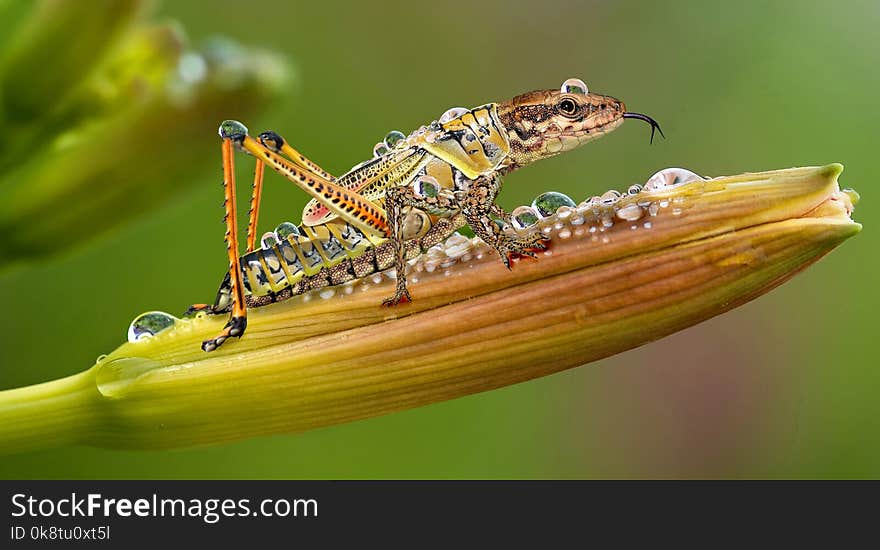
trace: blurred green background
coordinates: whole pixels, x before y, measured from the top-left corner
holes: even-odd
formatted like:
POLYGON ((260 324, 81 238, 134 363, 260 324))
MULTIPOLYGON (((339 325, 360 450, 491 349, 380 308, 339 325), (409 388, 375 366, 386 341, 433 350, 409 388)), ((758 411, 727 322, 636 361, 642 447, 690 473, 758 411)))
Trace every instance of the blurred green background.
MULTIPOLYGON (((0 476, 8 478, 260 478, 779 477, 876 477, 880 472, 880 371, 871 341, 876 335, 879 202, 873 191, 880 175, 877 158, 880 2, 656 2, 640 1, 549 2, 497 0, 482 2, 166 2, 158 7, 160 17, 180 20, 194 43, 218 34, 285 54, 295 67, 298 83, 269 114, 249 124, 253 131, 274 128, 329 171, 339 174, 371 154, 372 145, 391 129, 411 130, 453 106, 471 106, 580 77, 595 91, 612 95, 660 121, 668 139, 648 145, 648 127, 633 123, 583 149, 509 176, 500 203, 511 208, 553 188, 579 199, 644 180, 659 168, 683 166, 709 176, 839 161, 847 167, 840 181, 862 193, 854 217, 866 230, 802 275, 749 305, 658 342, 591 365, 519 385, 383 417, 296 435, 263 438, 217 447, 158 452, 122 452, 79 447, 0 458, 0 476)), ((208 174, 175 202, 62 258, 0 272, 0 303, 4 303, 0 389, 36 383, 81 371, 123 341, 131 318, 151 308, 179 313, 190 303, 211 300, 225 268, 218 145, 216 156, 196 159, 208 174)), ((298 218, 306 197, 272 174, 265 189, 261 231, 298 218)), ((239 179, 246 194, 253 165, 239 157, 239 179)), ((216 140, 216 126, 208 126, 199 140, 216 140)), ((228 118, 237 118, 237 105, 229 105, 228 118)))

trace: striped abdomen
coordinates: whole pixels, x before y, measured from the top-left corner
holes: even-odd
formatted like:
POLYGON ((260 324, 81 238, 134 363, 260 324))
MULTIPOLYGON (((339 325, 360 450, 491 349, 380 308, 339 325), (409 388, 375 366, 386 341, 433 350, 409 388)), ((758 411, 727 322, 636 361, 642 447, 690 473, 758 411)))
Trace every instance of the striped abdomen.
MULTIPOLYGON (((241 256, 242 279, 249 307, 256 307, 284 299, 313 289, 340 284, 393 267, 395 255, 394 242, 385 238, 371 237, 350 225, 338 220, 317 226, 283 224, 288 230, 280 236, 277 231, 275 241, 264 239, 263 247, 241 256)), ((421 211, 413 210, 407 215, 404 233, 407 259, 414 257, 422 251, 420 239, 432 228, 431 219, 421 211)), ((219 290, 214 306, 214 312, 224 312, 232 305, 228 274, 219 290)), ((427 246, 437 244, 432 241, 427 246)), ((440 225, 448 224, 445 220, 440 225)))

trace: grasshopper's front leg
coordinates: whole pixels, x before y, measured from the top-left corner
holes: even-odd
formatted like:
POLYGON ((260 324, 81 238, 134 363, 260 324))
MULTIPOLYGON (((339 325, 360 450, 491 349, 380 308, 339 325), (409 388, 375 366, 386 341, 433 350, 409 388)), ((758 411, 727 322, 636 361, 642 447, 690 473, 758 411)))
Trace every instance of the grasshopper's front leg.
POLYGON ((468 224, 479 238, 491 246, 498 252, 506 267, 511 268, 511 259, 518 256, 536 257, 535 251, 544 250, 548 247, 544 244, 545 239, 542 234, 536 233, 520 238, 513 238, 504 232, 502 228, 492 218, 498 218, 509 223, 511 217, 502 208, 494 204, 495 199, 500 189, 501 182, 500 175, 492 174, 477 178, 470 186, 460 206, 468 224))
POLYGON ((404 301, 413 301, 406 286, 406 246, 403 230, 405 219, 405 208, 410 207, 419 209, 430 214, 456 220, 450 223, 443 223, 443 218, 421 239, 420 244, 423 251, 445 239, 456 229, 464 224, 464 220, 460 218, 458 202, 453 193, 447 190, 442 190, 437 186, 428 185, 420 188, 418 179, 413 186, 395 187, 387 191, 385 201, 385 209, 390 229, 390 238, 395 244, 395 252, 396 290, 393 296, 383 301, 383 305, 392 306, 404 301))

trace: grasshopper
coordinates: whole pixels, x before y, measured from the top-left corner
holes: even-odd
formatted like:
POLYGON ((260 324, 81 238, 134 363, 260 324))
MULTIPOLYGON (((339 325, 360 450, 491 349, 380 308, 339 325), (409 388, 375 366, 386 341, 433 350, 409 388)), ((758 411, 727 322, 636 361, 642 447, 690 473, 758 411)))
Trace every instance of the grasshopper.
POLYGON ((202 311, 231 314, 221 334, 201 344, 205 352, 214 350, 230 337, 242 337, 247 325, 247 308, 260 306, 317 288, 335 285, 393 267, 396 272, 396 290, 383 304, 389 307, 412 299, 406 284, 406 263, 466 225, 497 251, 508 269, 516 256, 535 257, 535 252, 546 248, 541 234, 513 235, 502 229, 511 216, 495 203, 504 175, 523 166, 573 149, 618 128, 626 118, 640 119, 651 125, 651 141, 656 130, 663 135, 657 122, 647 115, 626 111, 624 103, 612 97, 589 92, 583 80, 569 79, 558 89, 532 91, 501 103, 490 103, 472 109, 454 108, 409 135, 393 131, 375 148, 373 157, 336 178, 296 150, 276 132, 264 132, 254 139, 242 123, 227 119, 220 126, 227 252, 230 266, 213 305, 196 304, 186 314, 202 311), (266 164, 313 197, 304 210, 301 224, 283 223, 257 246, 256 229, 266 164), (256 158, 245 255, 239 256, 233 155, 236 149, 256 158))

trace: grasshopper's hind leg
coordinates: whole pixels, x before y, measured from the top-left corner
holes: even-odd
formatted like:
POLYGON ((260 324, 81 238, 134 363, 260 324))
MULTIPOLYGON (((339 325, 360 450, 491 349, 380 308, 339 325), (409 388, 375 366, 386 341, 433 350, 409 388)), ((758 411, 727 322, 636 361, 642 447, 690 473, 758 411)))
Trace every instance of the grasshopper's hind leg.
POLYGON ((267 131, 259 134, 259 139, 260 143, 270 150, 274 152, 285 156, 298 167, 312 174, 324 179, 335 182, 336 178, 291 146, 287 141, 274 131, 267 131))
MULTIPOLYGON (((287 158, 297 166, 311 174, 335 182, 335 177, 330 174, 288 144, 280 135, 273 131, 266 131, 259 135, 259 142, 268 149, 287 158)), ((249 213, 249 221, 247 233, 247 253, 255 250, 257 246, 257 224, 262 193, 264 169, 264 161, 257 156, 252 195, 249 213)))
POLYGON ((226 230, 225 238, 229 263, 229 273, 232 305, 230 318, 226 325, 219 335, 203 342, 202 349, 206 351, 213 351, 230 337, 240 337, 245 331, 247 324, 247 315, 238 248, 238 231, 236 217, 235 177, 234 174, 233 149, 236 142, 240 142, 247 134, 247 129, 239 123, 232 121, 226 121, 220 126, 221 145, 223 165, 223 181, 225 197, 224 201, 226 230))

